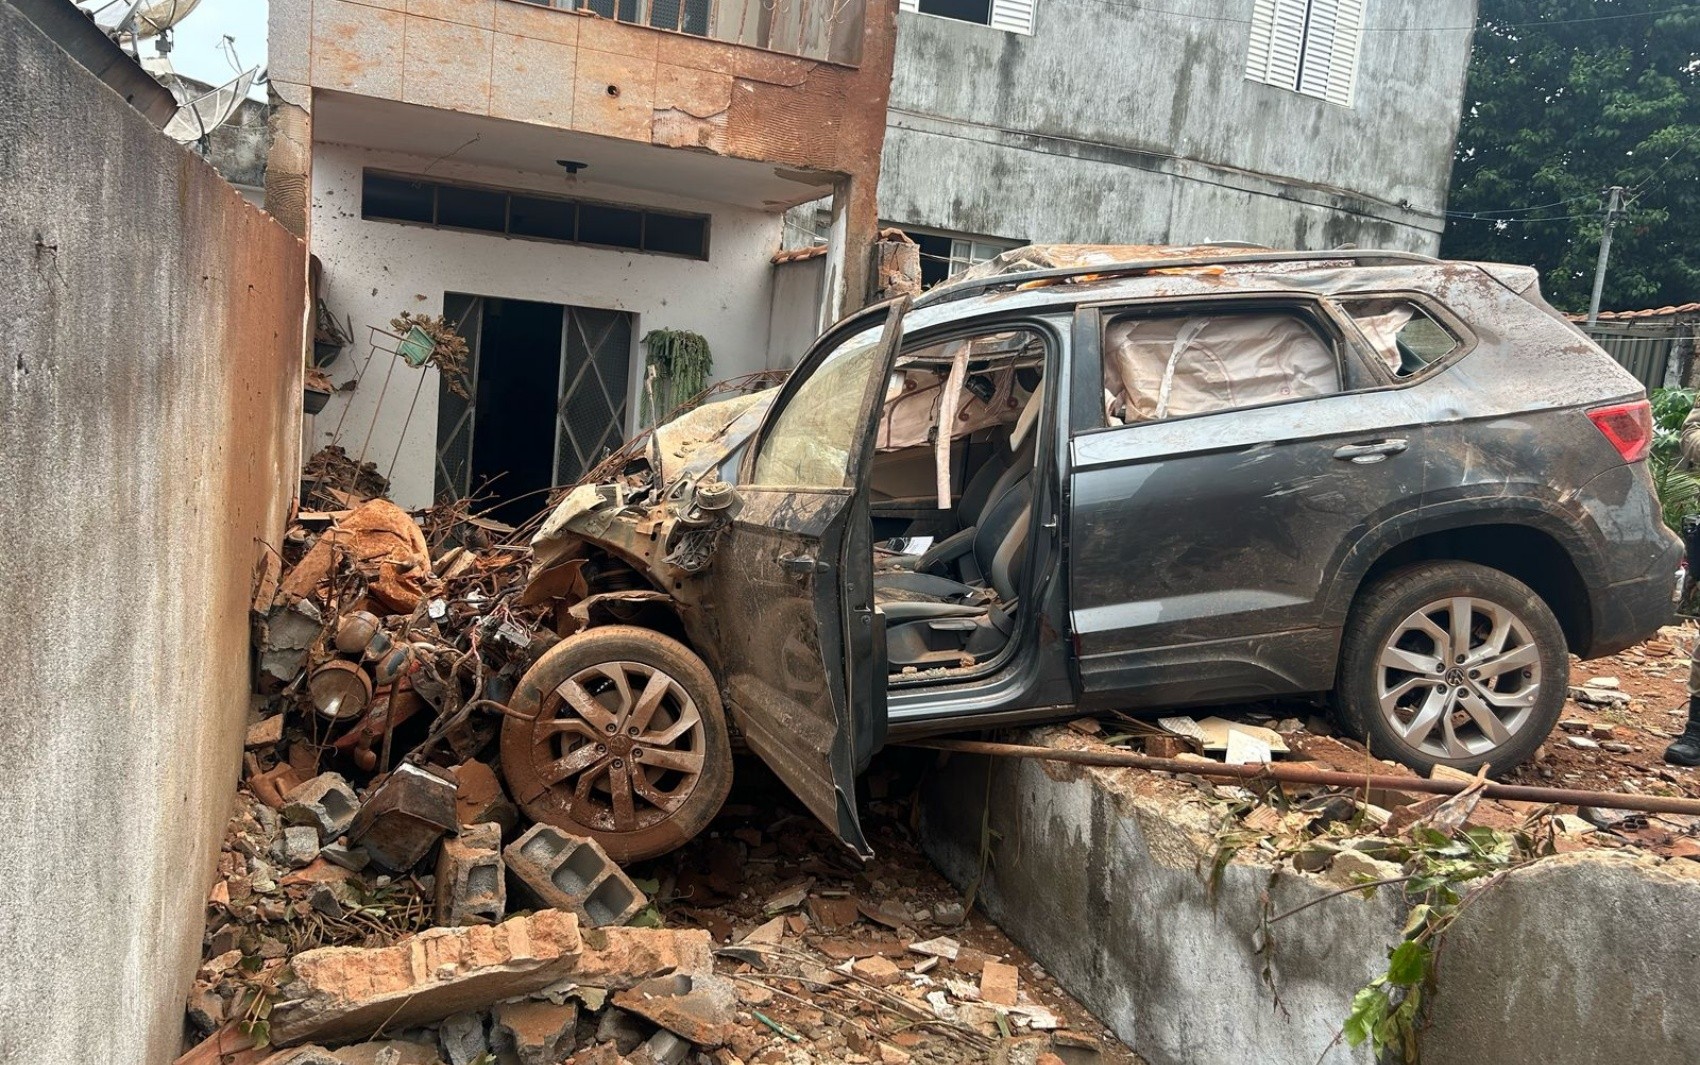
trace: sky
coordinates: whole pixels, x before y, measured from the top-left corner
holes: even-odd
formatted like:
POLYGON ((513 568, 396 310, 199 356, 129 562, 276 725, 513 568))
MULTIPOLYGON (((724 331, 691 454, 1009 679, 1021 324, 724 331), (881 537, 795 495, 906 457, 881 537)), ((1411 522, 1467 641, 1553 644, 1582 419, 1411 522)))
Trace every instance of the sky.
MULTIPOLYGON (((233 37, 237 56, 244 68, 264 65, 266 58, 267 0, 201 0, 200 4, 175 29, 175 46, 170 56, 174 69, 185 76, 216 85, 230 80, 237 73, 218 47, 224 35, 233 37)), ((150 40, 141 43, 142 55, 148 55, 153 46, 150 40)), ((263 91, 254 94, 263 98, 263 91)))

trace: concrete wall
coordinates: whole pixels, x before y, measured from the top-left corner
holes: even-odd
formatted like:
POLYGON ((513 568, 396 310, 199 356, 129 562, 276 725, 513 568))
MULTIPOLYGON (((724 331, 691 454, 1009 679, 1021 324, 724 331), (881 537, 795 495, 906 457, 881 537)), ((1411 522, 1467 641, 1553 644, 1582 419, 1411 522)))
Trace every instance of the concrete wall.
MULTIPOLYGON (((385 327, 400 311, 440 314, 445 291, 620 310, 635 313, 628 430, 636 430, 642 359, 638 339, 652 328, 683 328, 701 333, 710 343, 716 380, 766 368, 773 279, 771 257, 780 245, 781 215, 610 187, 579 178, 571 190, 588 198, 710 213, 710 258, 705 261, 365 220, 360 217, 361 171, 368 166, 418 174, 429 166, 432 177, 561 194, 561 180, 322 143, 314 145, 311 230, 314 254, 325 264, 321 296, 339 319, 352 318, 356 343, 331 370, 338 384, 352 378, 369 353, 367 326, 385 327)), ((370 432, 366 458, 391 475, 393 497, 404 507, 425 506, 433 500, 439 376, 430 368, 409 419, 417 372, 401 366, 379 404, 387 355, 378 355, 362 384, 351 393, 338 393, 309 426, 304 444, 311 451, 334 438, 355 455, 370 432)))
MULTIPOLYGON (((1213 895, 1208 887, 1221 808, 1149 795, 1137 772, 955 756, 927 780, 922 809, 922 847, 959 887, 974 881, 981 864, 982 810, 991 797, 990 828, 999 835, 979 896, 987 914, 1151 1065, 1207 1065, 1234 1060, 1289 1065, 1372 1061, 1368 1047, 1330 1046, 1357 989, 1381 971, 1404 922, 1403 900, 1396 892, 1333 897, 1280 922, 1261 952, 1265 892, 1273 912, 1284 912, 1345 886, 1242 855, 1226 867, 1213 895)), ((1692 1023, 1693 1003, 1700 1001, 1700 862, 1642 860, 1604 851, 1545 858, 1507 877, 1462 912, 1444 940, 1422 1059, 1431 1065, 1587 1065, 1609 1061, 1670 1065, 1700 1061, 1700 1032, 1692 1023)))
POLYGON ((0 806, 8 820, 0 844, 0 1062, 168 1063, 179 1051, 184 997, 199 959, 204 902, 237 775, 248 708, 248 606, 255 563, 280 534, 296 473, 305 254, 301 245, 24 23, 9 4, 0 10, 0 275, 7 293, 0 338, 0 620, 0 765, 0 806))
POLYGON ((1399 28, 1471 26, 1476 0, 1444 0, 1418 5, 1368 3, 1354 105, 1348 108, 1244 78, 1253 0, 1175 0, 1162 5, 1167 14, 1099 0, 1045 0, 1037 6, 1032 37, 915 13, 901 13, 879 200, 883 219, 968 233, 1037 241, 1190 242, 1204 240, 1249 240, 1283 247, 1320 248, 1347 242, 1431 251, 1437 248, 1469 53, 1469 32, 1397 32, 1399 28))

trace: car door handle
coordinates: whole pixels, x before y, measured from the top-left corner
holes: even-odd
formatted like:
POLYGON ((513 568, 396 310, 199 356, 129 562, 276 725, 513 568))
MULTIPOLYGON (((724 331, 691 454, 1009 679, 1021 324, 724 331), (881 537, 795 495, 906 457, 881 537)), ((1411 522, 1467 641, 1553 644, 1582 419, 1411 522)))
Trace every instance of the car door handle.
POLYGON ((782 568, 795 575, 824 572, 828 567, 823 563, 812 557, 805 554, 785 554, 780 556, 777 561, 782 568))
POLYGON ((1333 457, 1359 464, 1369 464, 1383 461, 1389 456, 1404 452, 1408 447, 1408 441, 1404 439, 1387 439, 1359 444, 1341 446, 1333 452, 1333 457))

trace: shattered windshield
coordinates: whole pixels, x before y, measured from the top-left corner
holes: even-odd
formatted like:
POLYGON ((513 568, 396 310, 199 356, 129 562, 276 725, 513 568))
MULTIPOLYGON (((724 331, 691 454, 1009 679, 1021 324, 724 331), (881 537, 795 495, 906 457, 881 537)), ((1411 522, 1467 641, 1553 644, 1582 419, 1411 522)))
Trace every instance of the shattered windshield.
POLYGON ((875 325, 856 334, 834 349, 793 394, 760 445, 752 477, 753 484, 783 487, 845 487, 848 482, 849 457, 862 418, 862 404, 870 375, 878 371, 882 325, 875 325))

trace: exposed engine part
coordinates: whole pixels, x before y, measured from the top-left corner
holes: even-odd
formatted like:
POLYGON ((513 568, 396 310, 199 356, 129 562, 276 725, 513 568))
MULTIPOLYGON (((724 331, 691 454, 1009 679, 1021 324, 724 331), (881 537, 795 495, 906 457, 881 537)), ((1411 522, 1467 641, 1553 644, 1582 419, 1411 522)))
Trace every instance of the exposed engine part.
POLYGON ((374 639, 382 630, 380 620, 372 613, 365 611, 355 611, 341 618, 337 626, 335 637, 335 646, 339 652, 352 655, 366 651, 374 639))
POLYGON ((344 660, 331 660, 316 668, 308 680, 308 696, 318 713, 329 720, 340 721, 359 717, 365 713, 371 701, 373 690, 372 681, 358 664, 344 660))

